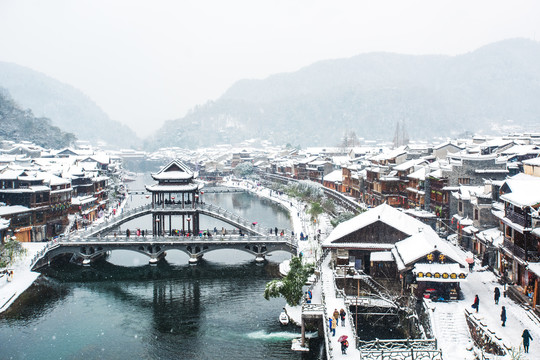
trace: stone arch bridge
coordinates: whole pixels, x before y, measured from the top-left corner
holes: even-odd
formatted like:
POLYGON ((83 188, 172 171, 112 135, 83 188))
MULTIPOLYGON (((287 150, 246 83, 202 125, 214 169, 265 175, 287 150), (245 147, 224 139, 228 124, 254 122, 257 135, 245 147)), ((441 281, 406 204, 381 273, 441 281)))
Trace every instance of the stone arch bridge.
POLYGON ((33 270, 49 264, 55 257, 63 255, 72 255, 72 258, 84 265, 90 264, 91 262, 104 256, 110 251, 117 250, 128 250, 147 255, 151 265, 166 256, 167 250, 178 250, 184 252, 190 257, 189 262, 195 264, 208 252, 221 249, 234 249, 246 252, 255 256, 255 260, 259 262, 264 261, 266 254, 276 251, 287 251, 296 256, 297 246, 296 240, 289 236, 225 236, 201 237, 197 236, 189 237, 168 236, 164 237, 116 237, 112 236, 102 237, 89 237, 82 239, 67 239, 56 243, 48 247, 39 258, 35 259, 33 270))

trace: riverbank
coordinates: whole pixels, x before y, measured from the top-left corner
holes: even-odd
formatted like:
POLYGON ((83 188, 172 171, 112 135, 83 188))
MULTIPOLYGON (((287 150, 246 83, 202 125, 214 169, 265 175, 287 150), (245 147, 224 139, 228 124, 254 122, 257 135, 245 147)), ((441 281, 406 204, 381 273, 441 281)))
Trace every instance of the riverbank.
MULTIPOLYGON (((7 269, 13 270, 14 274, 9 282, 7 275, 0 277, 0 313, 6 311, 14 301, 32 285, 41 274, 38 272, 31 271, 32 261, 34 257, 45 249, 49 243, 47 242, 27 242, 21 243, 26 252, 24 255, 17 259, 13 265, 7 269)), ((122 212, 128 201, 127 192, 122 204, 121 202, 115 215, 111 209, 106 216, 119 216, 122 212)), ((104 215, 89 226, 94 226, 104 221, 106 217, 104 215)), ((82 233, 87 229, 83 228, 72 232, 73 234, 82 233)))
POLYGON ((26 250, 26 254, 17 259, 8 269, 13 270, 13 278, 8 281, 8 276, 6 275, 0 277, 0 313, 8 309, 11 304, 27 289, 33 284, 35 280, 39 277, 40 273, 31 271, 32 259, 47 246, 48 243, 40 242, 38 243, 22 243, 23 248, 26 250))

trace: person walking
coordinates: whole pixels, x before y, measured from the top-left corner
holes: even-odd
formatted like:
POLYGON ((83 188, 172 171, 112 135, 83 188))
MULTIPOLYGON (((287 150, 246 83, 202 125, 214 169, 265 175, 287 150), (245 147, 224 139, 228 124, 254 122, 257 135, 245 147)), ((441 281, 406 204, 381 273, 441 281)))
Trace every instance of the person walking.
POLYGON ((479 308, 479 299, 478 295, 475 295, 475 297, 472 307, 473 308, 475 309, 478 314, 479 308))
POLYGON ((333 317, 329 317, 329 329, 332 333, 333 335, 331 336, 335 336, 335 319, 333 317))
POLYGON ((505 327, 505 323, 507 319, 505 306, 502 306, 501 314, 500 317, 502 322, 502 326, 505 327))
POLYGON ((500 291, 498 287, 495 287, 494 292, 494 300, 496 305, 498 304, 500 296, 500 291))
POLYGON ((336 308, 333 313, 333 316, 336 322, 336 325, 338 325, 339 313, 337 309, 338 308, 336 308))
POLYGON ((348 349, 349 344, 347 340, 348 339, 344 339, 341 343, 341 348, 342 354, 346 355, 347 347, 348 349))
POLYGON ((529 347, 530 341, 534 340, 533 339, 528 330, 529 329, 525 329, 523 332, 522 336, 523 340, 523 344, 525 352, 526 353, 530 352, 529 351, 529 347))
POLYGON ((340 326, 344 327, 345 325, 345 319, 346 313, 344 309, 342 309, 344 308, 340 309, 340 314, 339 312, 340 316, 342 325, 340 326))
POLYGON ((275 233, 275 237, 276 236, 280 235, 278 233, 278 228, 276 227, 274 229, 275 233))

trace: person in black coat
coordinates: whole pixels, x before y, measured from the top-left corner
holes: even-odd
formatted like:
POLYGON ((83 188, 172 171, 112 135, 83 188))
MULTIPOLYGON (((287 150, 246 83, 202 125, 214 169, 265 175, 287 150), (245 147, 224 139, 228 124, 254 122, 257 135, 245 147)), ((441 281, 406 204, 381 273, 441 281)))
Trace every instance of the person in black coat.
POLYGON ((506 319, 507 319, 505 306, 502 306, 501 314, 500 316, 502 323, 503 328, 505 325, 506 319))
POLYGON ((500 291, 498 287, 497 286, 494 290, 494 298, 495 304, 498 304, 500 296, 500 291))
POLYGON ((526 353, 530 352, 529 351, 529 344, 533 339, 528 330, 526 328, 523 332, 522 336, 523 340, 523 344, 525 352, 526 353))

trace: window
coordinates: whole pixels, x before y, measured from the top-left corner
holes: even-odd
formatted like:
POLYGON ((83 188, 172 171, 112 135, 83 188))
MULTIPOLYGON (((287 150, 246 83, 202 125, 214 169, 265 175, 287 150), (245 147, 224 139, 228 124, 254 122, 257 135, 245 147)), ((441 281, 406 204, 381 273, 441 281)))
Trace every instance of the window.
POLYGON ((470 183, 470 178, 459 178, 458 180, 459 184, 464 185, 469 185, 470 183))
POLYGON ((463 205, 462 201, 459 201, 458 206, 458 211, 461 212, 463 211, 463 205))
POLYGON ((479 220, 479 211, 478 209, 474 209, 474 220, 479 220))

